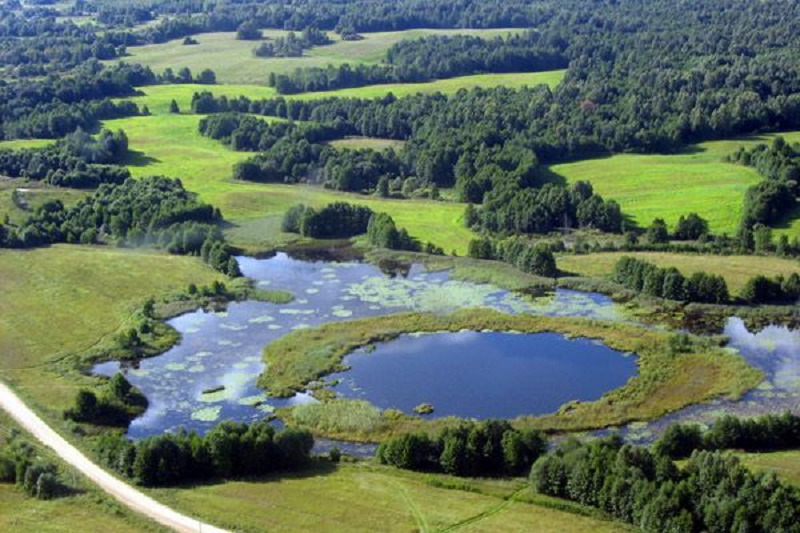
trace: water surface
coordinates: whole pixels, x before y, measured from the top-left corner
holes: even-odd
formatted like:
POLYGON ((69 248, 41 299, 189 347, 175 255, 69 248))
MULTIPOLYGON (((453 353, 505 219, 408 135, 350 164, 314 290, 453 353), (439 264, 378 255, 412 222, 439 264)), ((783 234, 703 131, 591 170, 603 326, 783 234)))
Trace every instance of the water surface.
POLYGON ((393 341, 379 345, 373 350, 360 350, 345 358, 345 363, 352 369, 330 377, 342 381, 333 389, 344 397, 365 399, 381 408, 397 408, 408 412, 421 403, 431 403, 435 409, 433 416, 457 416, 469 418, 511 418, 526 414, 538 415, 554 412, 562 405, 572 400, 593 401, 608 391, 621 386, 637 372, 635 358, 619 353, 600 343, 586 339, 569 339, 554 333, 525 334, 465 331, 454 333, 438 333, 422 335, 404 335, 393 341))

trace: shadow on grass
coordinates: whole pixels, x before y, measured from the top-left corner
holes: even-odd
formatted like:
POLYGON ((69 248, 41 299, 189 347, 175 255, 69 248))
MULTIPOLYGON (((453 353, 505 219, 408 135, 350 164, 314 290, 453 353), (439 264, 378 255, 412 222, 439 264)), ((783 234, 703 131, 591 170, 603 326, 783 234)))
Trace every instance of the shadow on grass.
POLYGON ((141 151, 129 150, 129 151, 124 164, 128 166, 144 167, 153 164, 158 163, 161 161, 158 159, 150 156, 141 151))
POLYGON ((287 480, 296 480, 312 478, 329 475, 336 471, 337 465, 325 458, 319 457, 313 459, 305 466, 297 470, 289 471, 277 471, 268 475, 258 476, 246 476, 226 478, 215 478, 204 480, 194 480, 179 484, 172 485, 164 487, 152 487, 155 488, 182 489, 189 489, 214 486, 224 484, 228 482, 263 483, 279 482, 287 480))

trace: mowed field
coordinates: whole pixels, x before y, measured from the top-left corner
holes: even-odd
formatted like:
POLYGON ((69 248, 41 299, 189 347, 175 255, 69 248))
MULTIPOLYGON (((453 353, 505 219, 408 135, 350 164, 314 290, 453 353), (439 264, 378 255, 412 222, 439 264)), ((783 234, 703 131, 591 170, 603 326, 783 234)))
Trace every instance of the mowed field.
POLYGON ((776 257, 696 255, 654 252, 609 252, 586 255, 566 255, 557 257, 557 264, 560 270, 584 276, 601 277, 610 275, 616 262, 623 256, 630 256, 649 261, 661 267, 677 267, 685 276, 700 271, 722 275, 725 279, 731 294, 737 294, 749 279, 758 274, 769 276, 788 275, 794 272, 800 273, 800 262, 776 257))
MULTIPOLYGON (((761 176, 752 168, 725 162, 723 158, 741 146, 751 147, 758 143, 769 142, 778 134, 768 134, 721 141, 706 142, 688 147, 685 153, 665 155, 620 154, 605 158, 591 159, 550 166, 551 170, 571 183, 580 180, 590 181, 598 193, 619 202, 624 212, 633 217, 639 226, 646 227, 655 218, 663 218, 672 228, 680 216, 695 212, 709 220, 711 232, 735 234, 741 217, 744 194, 747 188, 761 180, 761 176)), ((797 215, 779 226, 777 232, 800 236, 800 208, 797 215)), ((800 131, 781 133, 788 142, 800 142, 800 131)))
MULTIPOLYGON (((420 29, 390 32, 365 33, 361 41, 342 41, 336 33, 328 32, 334 44, 315 47, 305 51, 303 56, 298 58, 260 58, 251 53, 259 42, 236 40, 234 32, 205 33, 194 36, 199 45, 183 46, 181 38, 164 43, 128 48, 129 55, 123 61, 148 65, 158 73, 169 67, 175 71, 186 66, 196 73, 206 68, 212 69, 216 74, 219 83, 266 85, 269 73, 292 73, 296 68, 313 67, 325 67, 330 64, 337 65, 345 63, 358 64, 370 64, 379 62, 384 59, 387 51, 394 44, 402 40, 419 38, 430 35, 449 35, 460 34, 480 36, 488 38, 522 31, 518 29, 488 29, 484 30, 462 29, 453 30, 420 29)), ((273 39, 289 32, 279 30, 263 30, 264 36, 273 39)))
POLYGON ((149 297, 184 288, 190 283, 207 284, 222 278, 197 258, 98 246, 56 245, 51 247, 28 250, 0 250, 0 378, 10 384, 31 403, 44 412, 54 414, 70 404, 83 378, 70 370, 69 365, 59 367, 56 363, 73 354, 89 349, 119 332, 133 311, 149 297))
POLYGON ((256 482, 238 481, 185 489, 154 490, 154 495, 164 503, 225 528, 238 531, 308 532, 422 532, 445 531, 483 532, 546 532, 603 533, 629 530, 620 524, 518 501, 536 497, 517 480, 466 480, 406 472, 365 463, 354 465, 339 465, 328 472, 320 471, 285 475, 256 482), (428 481, 432 478, 456 485, 474 487, 473 492, 435 487, 428 481))

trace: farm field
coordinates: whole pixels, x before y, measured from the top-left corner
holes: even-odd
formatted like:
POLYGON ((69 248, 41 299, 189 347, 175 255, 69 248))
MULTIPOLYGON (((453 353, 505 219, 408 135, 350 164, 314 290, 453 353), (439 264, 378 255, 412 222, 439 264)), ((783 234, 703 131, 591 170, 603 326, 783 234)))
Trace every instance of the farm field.
MULTIPOLYGON (((743 197, 747 188, 762 179, 755 169, 722 161, 725 156, 732 153, 740 146, 751 147, 758 143, 768 142, 777 135, 781 135, 789 142, 800 142, 800 131, 760 135, 728 140, 707 142, 689 147, 685 153, 664 155, 620 154, 605 158, 584 160, 551 166, 550 170, 571 183, 580 180, 589 180, 599 194, 619 202, 624 213, 630 215, 640 227, 647 227, 655 217, 662 218, 672 227, 680 216, 695 212, 709 220, 711 232, 735 234, 741 217, 743 197), (671 191, 667 196, 663 191, 671 191)), ((785 232, 791 235, 800 235, 800 219, 795 219, 780 226, 778 233, 785 232)))
POLYGON ((747 466, 752 470, 763 472, 773 472, 780 478, 786 482, 796 486, 800 488, 800 450, 787 451, 764 453, 738 453, 736 454, 742 461, 747 466))
POLYGON ((256 482, 241 481, 183 489, 154 490, 153 494, 164 503, 224 527, 241 531, 261 530, 302 532, 327 531, 333 532, 372 531, 398 532, 455 530, 477 532, 558 532, 562 531, 602 533, 628 530, 624 526, 611 522, 505 498, 517 494, 524 500, 528 490, 515 480, 463 480, 442 476, 415 474, 367 464, 331 466, 330 471, 304 472, 256 482), (473 486, 482 493, 435 487, 428 481, 434 477, 441 481, 473 486))
MULTIPOLYGON (((269 73, 292 73, 296 68, 311 67, 324 67, 330 64, 337 65, 344 63, 376 63, 382 60, 391 46, 401 40, 419 38, 430 35, 446 35, 463 34, 490 37, 521 31, 514 29, 497 29, 481 30, 461 29, 451 30, 420 29, 404 31, 365 33, 361 41, 341 41, 336 33, 328 32, 334 44, 316 47, 305 51, 303 57, 285 58, 260 58, 251 53, 259 42, 236 40, 234 32, 201 33, 195 37, 199 45, 183 46, 181 38, 164 43, 129 48, 125 61, 149 66, 158 73, 169 67, 176 71, 187 66, 195 73, 209 67, 215 72, 219 83, 230 84, 247 84, 266 85, 269 73)), ((289 32, 278 30, 263 30, 264 37, 271 38, 285 35, 289 32)))
POLYGON ((61 200, 66 207, 73 205, 89 193, 87 191, 72 189, 49 187, 43 187, 36 182, 28 184, 17 183, 13 180, 0 179, 0 221, 4 220, 5 216, 8 215, 9 223, 18 224, 25 220, 33 210, 49 200, 61 200), (20 189, 23 200, 27 203, 29 209, 23 209, 14 203, 12 196, 15 189, 20 189))
POLYGON ((152 252, 70 245, 56 245, 27 251, 13 250, 0 250, 0 334, 0 353, 4 354, 0 377, 47 414, 58 412, 73 401, 76 390, 89 379, 63 368, 57 368, 56 363, 98 344, 118 332, 134 309, 149 297, 185 287, 190 283, 207 284, 221 277, 202 263, 200 259, 152 252))
POLYGON ((675 266, 686 276, 694 272, 703 271, 723 275, 732 294, 737 294, 748 280, 756 274, 761 274, 772 277, 781 274, 785 276, 794 272, 800 272, 800 262, 774 257, 752 256, 731 256, 697 255, 654 252, 608 252, 585 255, 564 255, 557 258, 558 268, 564 271, 584 276, 601 277, 610 275, 616 262, 623 256, 632 256, 652 262, 661 267, 675 266))

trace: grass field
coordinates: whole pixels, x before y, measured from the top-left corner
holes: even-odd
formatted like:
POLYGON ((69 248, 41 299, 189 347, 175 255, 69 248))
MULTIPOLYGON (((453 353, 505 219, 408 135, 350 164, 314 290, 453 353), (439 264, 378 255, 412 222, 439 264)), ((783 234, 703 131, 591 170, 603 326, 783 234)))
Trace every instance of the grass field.
POLYGON ((198 259, 157 253, 110 248, 59 245, 26 251, 0 250, 0 339, 0 378, 9 383, 33 405, 46 413, 57 414, 73 400, 76 389, 84 379, 56 363, 73 354, 87 349, 114 335, 125 322, 131 312, 147 298, 168 291, 183 288, 191 282, 204 285, 219 277, 198 259))
POLYGON ((39 206, 49 200, 61 200, 65 206, 72 206, 89 193, 82 190, 47 187, 38 182, 23 183, 18 180, 8 180, 0 178, 0 224, 8 214, 10 224, 18 224, 22 222, 39 206), (13 202, 12 196, 14 189, 22 189, 21 195, 29 207, 29 210, 22 209, 13 202))
POLYGON ((564 271, 590 277, 602 277, 610 275, 616 262, 623 256, 632 256, 652 262, 662 267, 674 266, 687 276, 694 272, 703 271, 721 275, 725 278, 732 296, 737 294, 748 280, 757 274, 772 276, 780 274, 785 276, 795 272, 800 272, 800 262, 774 257, 750 256, 731 256, 697 255, 654 252, 609 252, 584 255, 565 255, 557 258, 557 266, 564 271))
MULTIPOLYGON (((626 214, 631 215, 640 226, 648 226, 656 216, 664 219, 672 227, 680 216, 695 212, 708 219, 712 233, 735 234, 741 217, 742 205, 745 189, 763 179, 754 169, 725 162, 723 158, 741 146, 749 147, 761 142, 769 142, 775 135, 770 134, 720 141, 707 142, 692 146, 684 153, 672 155, 650 155, 622 154, 605 158, 584 160, 551 166, 550 170, 572 182, 579 180, 589 180, 600 195, 617 200, 626 214)), ((781 226, 781 231, 800 236, 800 217, 781 226)), ((800 132, 780 133, 790 142, 800 142, 800 132)))
POLYGON ((133 154, 128 164, 135 177, 158 175, 181 178, 187 188, 198 193, 203 200, 221 208, 223 214, 237 226, 231 233, 233 243, 249 249, 268 247, 289 237, 279 234, 279 219, 288 207, 300 202, 317 206, 336 201, 346 201, 367 205, 375 210, 389 212, 399 225, 407 228, 411 234, 425 241, 432 241, 449 251, 455 249, 463 255, 473 234, 460 222, 465 208, 463 204, 422 200, 403 200, 383 199, 361 195, 338 193, 320 188, 292 185, 236 182, 231 179, 232 166, 253 154, 232 151, 218 142, 202 136, 197 132, 198 115, 176 115, 166 114, 106 121, 105 126, 112 129, 124 129, 128 137, 133 154))
POLYGON ((773 472, 784 481, 800 488, 800 450, 799 450, 765 453, 736 453, 743 463, 754 471, 769 472, 773 472))
MULTIPOLYGON (((344 63, 376 63, 382 60, 390 46, 402 40, 434 35, 468 34, 489 37, 508 34, 519 30, 496 29, 482 30, 433 30, 421 29, 393 32, 366 33, 361 41, 341 41, 335 33, 328 33, 335 42, 331 45, 316 47, 306 51, 302 58, 258 58, 252 52, 258 42, 236 40, 234 32, 205 33, 195 36, 199 45, 183 46, 181 38, 165 43, 128 48, 129 56, 123 59, 127 62, 138 63, 149 66, 158 73, 169 67, 176 71, 184 66, 196 73, 206 68, 214 69, 219 83, 266 85, 269 73, 292 73, 296 68, 311 67, 324 67, 330 64, 337 65, 344 63)), ((288 33, 280 30, 264 30, 265 37, 272 38, 288 33)))
POLYGON ((43 147, 54 142, 53 140, 45 139, 16 139, 12 140, 4 140, 0 141, 0 149, 12 149, 35 148, 43 147))
POLYGON ((405 141, 400 141, 389 139, 362 137, 347 137, 347 138, 330 141, 328 144, 336 148, 355 149, 364 149, 383 150, 391 148, 397 151, 403 147, 405 141))
MULTIPOLYGON (((528 490, 517 480, 467 480, 406 472, 367 464, 337 466, 329 472, 321 471, 285 475, 257 482, 242 481, 184 489, 156 490, 154 495, 165 503, 226 528, 239 531, 310 532, 422 532, 445 531, 484 532, 548 532, 601 533, 629 530, 619 524, 520 501, 512 495, 528 496, 528 490), (460 486, 474 487, 473 491, 434 487, 429 481, 434 478, 460 486)), ((533 500, 551 501, 534 495, 533 500)))
MULTIPOLYGON (((60 533, 69 531, 131 533, 146 531, 167 531, 154 523, 127 510, 96 488, 87 480, 60 460, 54 453, 34 440, 30 435, 23 433, 22 438, 36 447, 37 455, 46 458, 59 466, 62 480, 77 490, 69 496, 47 501, 40 500, 29 496, 21 489, 12 484, 0 482, 0 531, 19 533, 60 533)), ((21 431, 20 427, 4 412, 0 411, 0 447, 12 431, 21 431)))

